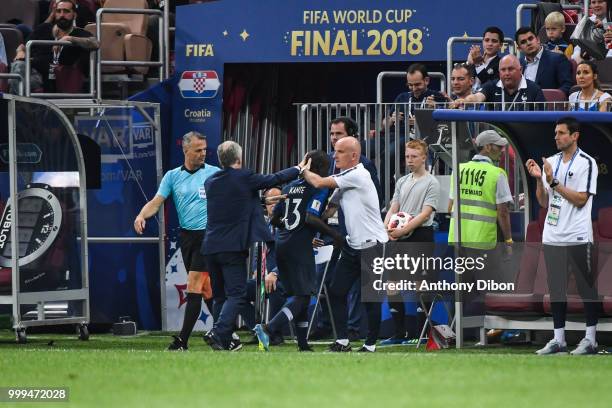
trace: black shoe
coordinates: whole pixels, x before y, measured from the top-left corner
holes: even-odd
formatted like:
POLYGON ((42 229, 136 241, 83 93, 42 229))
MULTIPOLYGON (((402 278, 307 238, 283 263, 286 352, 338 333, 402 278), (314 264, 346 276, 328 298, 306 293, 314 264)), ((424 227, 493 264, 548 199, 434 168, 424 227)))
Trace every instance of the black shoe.
POLYGON ((224 350, 226 349, 223 345, 221 341, 216 334, 215 335, 212 331, 208 331, 210 332, 205 333, 203 337, 204 341, 215 351, 224 350))
POLYGON ((349 341, 356 341, 360 339, 361 337, 360 332, 357 330, 349 330, 348 333, 348 337, 349 341))
POLYGON ((243 346, 239 339, 237 339, 233 338, 230 342, 228 349, 230 351, 236 351, 240 350, 243 346))
POLYGON ((335 342, 331 344, 328 349, 329 352, 349 352, 351 351, 351 347, 350 344, 349 344, 345 346, 337 342, 335 342))
POLYGON ((187 344, 178 336, 172 336, 174 340, 173 341, 168 347, 167 350, 178 351, 186 351, 188 348, 187 344))
POLYGON ((363 345, 363 346, 358 349, 357 352, 364 352, 369 353, 373 353, 376 351, 370 350, 363 345))
POLYGON ((302 346, 298 346, 298 351, 301 352, 314 352, 314 349, 309 345, 308 345, 301 347, 302 346))

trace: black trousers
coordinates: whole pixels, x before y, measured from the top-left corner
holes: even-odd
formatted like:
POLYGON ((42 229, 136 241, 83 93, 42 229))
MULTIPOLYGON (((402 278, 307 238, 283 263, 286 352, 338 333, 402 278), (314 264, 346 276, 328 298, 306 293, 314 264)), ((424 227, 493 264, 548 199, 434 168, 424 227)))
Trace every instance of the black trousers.
POLYGON ((562 246, 543 245, 544 254, 547 271, 547 280, 551 298, 551 309, 553 317, 554 328, 564 328, 565 324, 567 311, 567 286, 570 271, 574 275, 578 291, 583 301, 587 326, 593 326, 597 324, 600 307, 595 281, 595 271, 593 270, 592 243, 578 245, 562 246))
MULTIPOLYGON (((347 245, 345 245, 337 262, 333 279, 329 288, 330 302, 332 309, 338 339, 348 339, 348 316, 347 295, 356 280, 361 277, 361 250, 352 249, 347 245)), ((372 345, 376 344, 380 327, 381 319, 381 302, 364 302, 368 323, 368 331, 365 345, 372 345)), ((362 282, 363 286, 368 282, 362 282)))

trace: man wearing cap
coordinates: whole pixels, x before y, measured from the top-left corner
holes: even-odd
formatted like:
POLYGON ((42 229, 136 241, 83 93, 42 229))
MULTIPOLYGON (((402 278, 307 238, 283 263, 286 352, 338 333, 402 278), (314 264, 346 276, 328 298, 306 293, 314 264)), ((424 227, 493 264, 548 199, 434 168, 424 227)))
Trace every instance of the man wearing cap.
MULTIPOLYGON (((461 193, 459 203, 460 239, 455 238, 455 221, 453 211, 454 183, 455 177, 451 177, 451 190, 449 196, 449 211, 452 216, 449 231, 448 241, 450 245, 459 242, 460 257, 467 259, 486 258, 483 268, 463 272, 461 281, 474 283, 478 279, 491 279, 498 263, 496 259, 497 233, 498 223, 503 235, 506 256, 511 256, 513 243, 508 205, 512 198, 506 172, 496 165, 508 142, 494 130, 486 130, 477 136, 475 142, 480 151, 469 162, 459 164, 459 189, 461 193)), ((483 315, 485 310, 483 293, 476 291, 463 293, 461 297, 467 315, 483 315)))
MULTIPOLYGON (((471 161, 459 165, 460 177, 459 185, 461 193, 460 206, 461 247, 485 250, 495 249, 497 240, 497 224, 499 223, 507 249, 507 253, 511 253, 512 240, 509 213, 507 202, 512 202, 512 196, 505 171, 494 164, 498 161, 508 141, 493 130, 486 130, 477 136, 475 142, 479 149, 479 153, 473 156, 471 161)), ((454 228, 455 219, 451 218, 449 233, 449 243, 455 243, 454 228)), ((449 205, 449 212, 452 212, 454 193, 451 185, 449 205)), ((455 180, 453 176, 451 183, 455 180)))

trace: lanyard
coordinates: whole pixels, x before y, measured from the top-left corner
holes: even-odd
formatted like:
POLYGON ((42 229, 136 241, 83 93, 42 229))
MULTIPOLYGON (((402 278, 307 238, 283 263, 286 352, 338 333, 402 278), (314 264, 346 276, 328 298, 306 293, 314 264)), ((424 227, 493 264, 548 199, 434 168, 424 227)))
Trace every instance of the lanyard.
MULTIPOLYGON (((572 157, 569 164, 565 174, 564 184, 562 185, 566 186, 567 182, 567 177, 572 165, 575 158, 580 151, 580 150, 581 149, 577 148, 572 157)), ((557 165, 555 170, 554 177, 557 178, 557 176, 560 166, 562 160, 563 154, 561 154, 557 162, 557 165)))
POLYGON ((502 87, 501 90, 502 98, 501 103, 502 101, 502 109, 503 111, 508 110, 508 111, 512 110, 513 107, 517 99, 520 94, 520 89, 518 89, 514 98, 508 109, 505 109, 505 92, 506 94, 505 88, 502 87))

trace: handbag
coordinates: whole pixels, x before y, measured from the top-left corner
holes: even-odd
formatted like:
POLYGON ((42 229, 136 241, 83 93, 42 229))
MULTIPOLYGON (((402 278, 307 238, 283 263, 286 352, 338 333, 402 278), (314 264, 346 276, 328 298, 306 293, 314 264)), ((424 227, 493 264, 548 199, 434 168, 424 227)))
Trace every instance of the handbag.
POLYGON ((604 31, 601 29, 595 26, 595 24, 588 16, 584 16, 577 24, 569 40, 575 45, 580 46, 581 50, 585 51, 592 57, 598 60, 603 60, 606 56, 607 50, 606 50, 603 37, 604 31))

